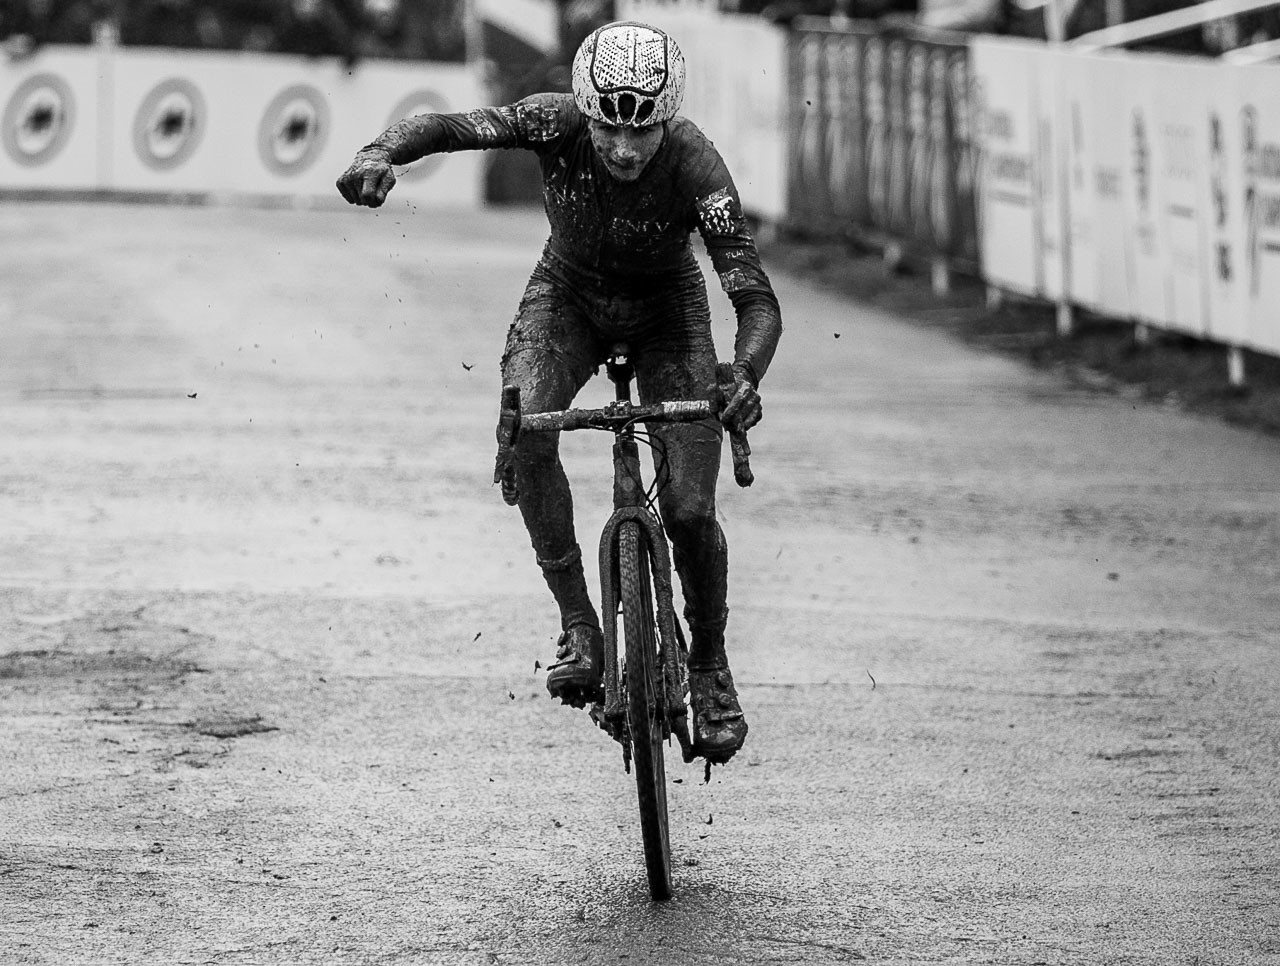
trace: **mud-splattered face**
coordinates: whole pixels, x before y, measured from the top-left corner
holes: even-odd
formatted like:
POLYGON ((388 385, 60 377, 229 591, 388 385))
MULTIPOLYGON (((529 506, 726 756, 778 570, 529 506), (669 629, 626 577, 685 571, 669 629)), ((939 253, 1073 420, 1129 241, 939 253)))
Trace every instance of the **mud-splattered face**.
POLYGON ((664 126, 659 123, 644 127, 616 126, 592 119, 590 123, 590 135, 593 147, 611 175, 618 180, 628 182, 636 180, 657 152, 663 140, 664 126))

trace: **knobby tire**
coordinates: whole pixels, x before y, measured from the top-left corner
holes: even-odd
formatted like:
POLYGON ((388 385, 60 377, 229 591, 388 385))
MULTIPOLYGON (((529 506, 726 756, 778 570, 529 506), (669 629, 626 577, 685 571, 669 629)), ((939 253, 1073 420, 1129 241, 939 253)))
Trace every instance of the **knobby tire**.
POLYGON ((623 619, 627 720, 632 746, 632 758, 638 793, 641 828, 650 893, 653 900, 662 901, 671 898, 671 865, 663 748, 665 741, 662 705, 662 688, 648 550, 645 537, 638 523, 625 521, 620 527, 618 549, 619 595, 623 619))

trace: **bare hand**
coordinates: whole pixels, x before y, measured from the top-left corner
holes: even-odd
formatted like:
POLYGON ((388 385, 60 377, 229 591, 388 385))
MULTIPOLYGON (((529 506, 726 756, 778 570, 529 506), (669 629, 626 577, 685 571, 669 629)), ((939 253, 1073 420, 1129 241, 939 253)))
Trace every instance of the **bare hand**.
POLYGON ((736 367, 734 371, 735 385, 733 394, 720 416, 721 423, 732 432, 745 432, 755 426, 762 419, 762 409, 761 400, 753 381, 748 375, 736 367))
POLYGON ((397 180, 387 155, 379 151, 359 152, 348 169, 336 182, 337 189, 348 203, 376 208, 382 205, 397 180))

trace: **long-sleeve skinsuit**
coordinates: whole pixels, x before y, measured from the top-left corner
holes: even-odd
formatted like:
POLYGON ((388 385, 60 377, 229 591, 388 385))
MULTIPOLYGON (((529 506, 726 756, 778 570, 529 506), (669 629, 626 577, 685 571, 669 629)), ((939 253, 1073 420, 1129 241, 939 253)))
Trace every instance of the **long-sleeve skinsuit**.
MULTIPOLYGON (((694 124, 680 116, 668 122, 661 147, 634 183, 610 176, 591 144, 587 120, 568 94, 539 94, 508 106, 412 117, 394 125, 365 149, 384 152, 393 164, 406 164, 432 153, 513 147, 533 150, 540 162, 550 235, 511 324, 502 361, 503 381, 520 387, 526 412, 566 409, 617 340, 629 343, 641 401, 703 397, 714 380, 715 353, 706 290, 689 239, 698 230, 738 318, 734 366, 757 384, 770 363, 781 332, 780 310, 743 214, 736 188, 719 153, 694 124)), ((665 448, 670 481, 659 497, 661 514, 672 543, 693 637, 693 662, 722 652, 727 606, 727 547, 714 512, 722 433, 717 423, 653 427, 665 448)), ((568 482, 558 456, 558 439, 552 434, 530 434, 521 441, 517 467, 521 509, 539 564, 560 607, 562 627, 599 623, 586 591, 568 482)))

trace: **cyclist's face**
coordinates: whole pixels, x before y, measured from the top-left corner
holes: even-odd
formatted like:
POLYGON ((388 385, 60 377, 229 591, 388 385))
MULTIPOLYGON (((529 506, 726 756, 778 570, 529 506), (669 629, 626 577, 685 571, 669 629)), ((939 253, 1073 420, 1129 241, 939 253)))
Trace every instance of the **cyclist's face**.
POLYGON ((590 123, 590 135, 593 147, 611 175, 621 181, 635 181, 656 153, 663 140, 663 125, 656 124, 638 128, 627 126, 616 126, 592 119, 590 123))

